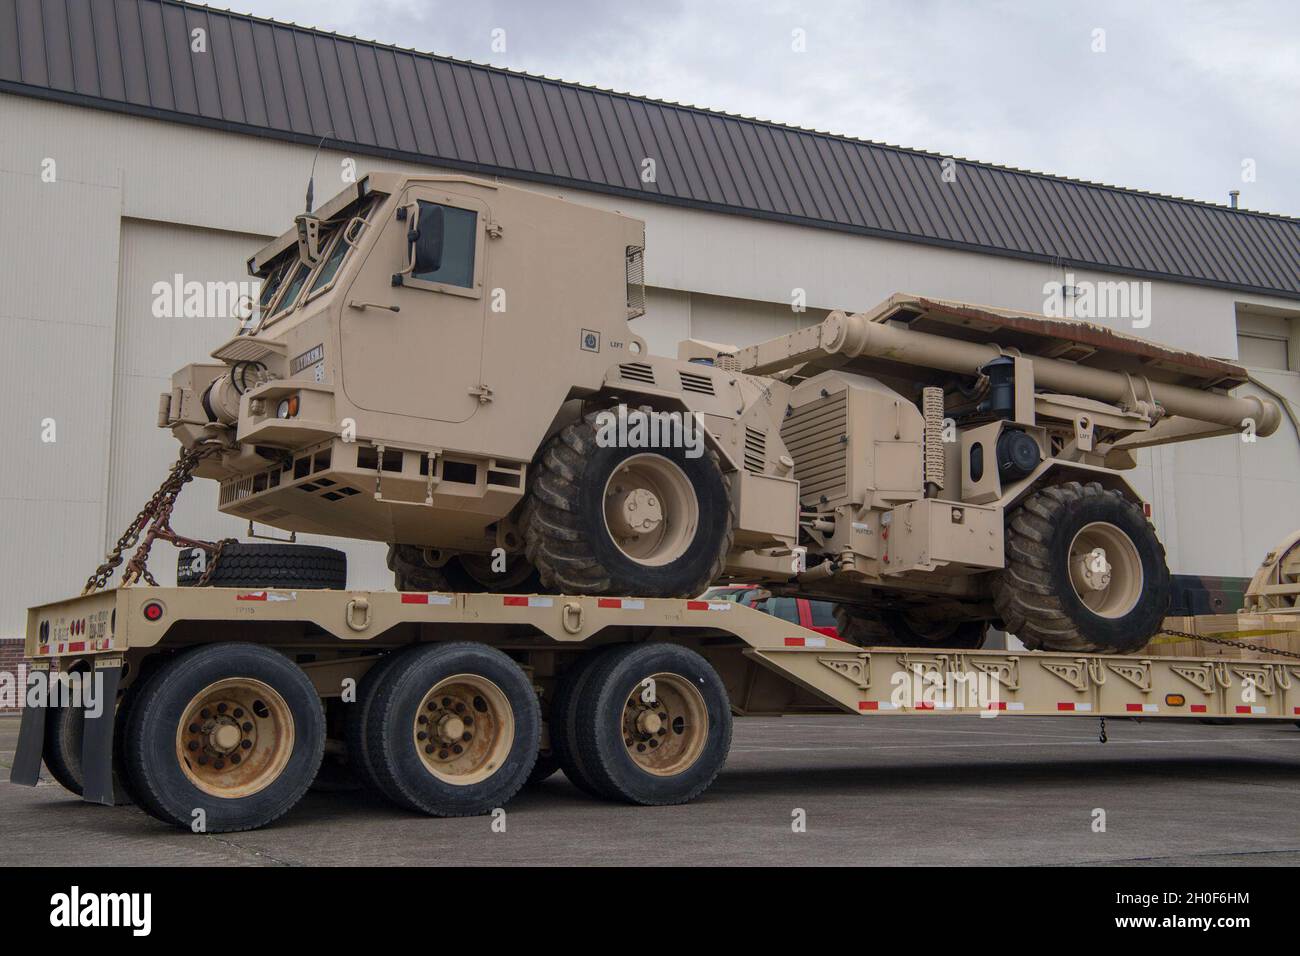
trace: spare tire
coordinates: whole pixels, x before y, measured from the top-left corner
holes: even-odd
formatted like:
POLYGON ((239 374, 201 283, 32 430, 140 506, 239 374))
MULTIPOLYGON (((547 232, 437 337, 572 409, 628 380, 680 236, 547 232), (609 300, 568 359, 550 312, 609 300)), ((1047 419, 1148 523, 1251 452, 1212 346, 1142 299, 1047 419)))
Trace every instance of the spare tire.
MULTIPOLYGON (((346 588, 346 554, 338 549, 316 546, 291 544, 230 542, 223 547, 204 585, 214 587, 328 589, 342 590, 346 588)), ((178 552, 177 586, 199 586, 210 556, 199 548, 185 548, 178 552)))

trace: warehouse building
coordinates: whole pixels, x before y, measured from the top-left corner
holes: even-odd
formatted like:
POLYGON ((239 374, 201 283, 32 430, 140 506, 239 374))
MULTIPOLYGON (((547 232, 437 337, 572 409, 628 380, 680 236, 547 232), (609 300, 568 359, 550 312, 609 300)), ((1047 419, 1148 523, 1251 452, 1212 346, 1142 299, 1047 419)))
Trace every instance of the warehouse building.
MULTIPOLYGON (((1055 309, 1167 344, 1243 362, 1262 386, 1300 404, 1300 220, 992 166, 594 89, 168 0, 0 0, 0 201, 6 231, 0 268, 5 414, 0 425, 0 519, 6 532, 0 563, 4 592, 0 638, 21 634, 24 606, 74 593, 157 486, 177 450, 170 433, 154 427, 158 397, 174 368, 202 358, 234 332, 233 310, 210 294, 246 279, 246 258, 300 212, 310 171, 320 200, 371 170, 464 171, 637 216, 647 223, 647 312, 634 326, 656 352, 671 354, 686 336, 742 345, 816 322, 830 309, 860 310, 900 290, 1042 313, 1055 309), (168 308, 162 298, 192 299, 193 308, 168 308)), ((1277 539, 1300 524, 1300 444, 1291 422, 1272 438, 1251 443, 1234 436, 1144 452, 1133 482, 1150 502, 1174 572, 1248 576, 1277 539)), ((197 537, 239 536, 246 527, 215 512, 216 486, 201 481, 183 497, 173 524, 197 537)), ((345 541, 355 587, 390 586, 381 545, 345 541)), ((162 584, 175 580, 169 546, 153 562, 162 584)))

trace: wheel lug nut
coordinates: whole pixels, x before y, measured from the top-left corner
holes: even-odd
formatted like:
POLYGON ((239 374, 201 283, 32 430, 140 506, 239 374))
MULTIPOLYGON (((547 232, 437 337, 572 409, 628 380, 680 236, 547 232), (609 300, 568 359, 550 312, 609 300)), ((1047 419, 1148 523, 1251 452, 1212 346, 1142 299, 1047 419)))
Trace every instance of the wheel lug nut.
POLYGON ((465 726, 471 726, 474 722, 472 717, 468 716, 463 718, 463 722, 465 726))
POLYGON ((189 750, 193 752, 198 750, 199 746, 197 742, 192 741, 187 744, 189 750))
POLYGON ((217 707, 218 713, 224 714, 228 708, 225 703, 220 703, 217 707))
POLYGON ((467 742, 472 739, 472 734, 468 732, 462 733, 462 741, 467 742))
POLYGON ((224 761, 219 759, 214 762, 213 767, 218 770, 224 769, 224 761))
POLYGON ((417 734, 417 739, 421 741, 427 739, 428 735, 425 731, 419 731, 417 734))
POLYGON ((245 732, 251 732, 253 729, 253 724, 250 722, 244 722, 240 728, 245 732))
POLYGON ((427 724, 428 718, 422 714, 418 716, 417 722, 422 725, 427 724))
POLYGON ((233 764, 238 764, 241 760, 241 756, 237 753, 231 755, 230 759, 233 764))
POLYGON ((208 763, 208 759, 206 755, 200 755, 198 758, 198 763, 201 765, 205 765, 208 763))
POLYGON ((236 708, 233 712, 233 716, 237 719, 244 717, 244 712, 242 708, 236 708))
POLYGON ((457 744, 452 747, 452 751, 456 754, 461 754, 463 751, 463 746, 457 744))
POLYGON ((188 731, 191 733, 199 733, 199 725, 196 723, 191 723, 188 727, 188 731))
POLYGON ((211 714, 210 709, 205 708, 200 711, 200 717, 205 720, 210 718, 211 714))
POLYGON ((434 711, 437 705, 431 700, 427 705, 427 709, 430 711, 434 711))
POLYGON ((251 741, 246 739, 241 741, 240 746, 242 749, 247 750, 251 749, 253 745, 251 741))
POLYGON ((434 747, 431 745, 427 745, 424 749, 426 754, 434 754, 434 747))
POLYGON ((444 697, 440 700, 443 707, 449 707, 453 701, 448 697, 444 697))

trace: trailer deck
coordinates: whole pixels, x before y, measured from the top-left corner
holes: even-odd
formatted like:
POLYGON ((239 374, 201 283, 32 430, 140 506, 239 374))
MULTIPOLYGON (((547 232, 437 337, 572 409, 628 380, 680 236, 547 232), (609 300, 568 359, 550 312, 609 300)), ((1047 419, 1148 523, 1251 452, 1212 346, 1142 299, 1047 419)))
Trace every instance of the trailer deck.
MULTIPOLYGON (((864 647, 826 636, 741 605, 718 601, 474 593, 310 590, 133 586, 100 592, 34 608, 29 612, 26 650, 36 674, 82 670, 99 675, 111 700, 158 654, 231 640, 273 647, 306 672, 322 701, 346 700, 349 677, 359 681, 384 652, 421 644, 469 640, 504 652, 521 665, 544 701, 574 655, 616 645, 664 643, 688 647, 706 660, 721 678, 733 715, 847 713, 865 717, 976 714, 990 718, 1020 716, 1266 721, 1300 721, 1300 659, 1128 656, 1026 651, 864 647)), ((113 709, 95 717, 86 716, 82 759, 85 800, 113 803, 113 709)), ((26 709, 11 780, 33 785, 39 772, 46 707, 26 709)))

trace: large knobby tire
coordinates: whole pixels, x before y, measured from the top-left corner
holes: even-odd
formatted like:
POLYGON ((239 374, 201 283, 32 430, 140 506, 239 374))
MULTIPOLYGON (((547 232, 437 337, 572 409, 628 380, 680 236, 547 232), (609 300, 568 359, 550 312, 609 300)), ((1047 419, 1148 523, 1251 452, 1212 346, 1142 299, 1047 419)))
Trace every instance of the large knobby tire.
POLYGON ((700 457, 689 458, 684 448, 627 448, 598 444, 599 413, 593 413, 557 434, 545 448, 529 492, 531 500, 523 515, 527 552, 545 587, 576 594, 613 594, 671 598, 697 596, 720 575, 734 538, 729 488, 715 453, 707 448, 700 457))
POLYGON ((163 822, 204 832, 231 832, 266 826, 292 808, 308 790, 321 764, 325 738, 325 718, 320 698, 307 675, 284 655, 263 646, 241 643, 222 643, 185 651, 156 670, 140 690, 127 718, 123 750, 131 788, 142 808, 163 822))
POLYGON ((1076 652, 1133 653, 1141 650, 1162 625, 1170 601, 1170 584, 1164 549, 1139 505, 1097 483, 1071 482, 1033 492, 1010 516, 1006 536, 1006 566, 997 576, 994 588, 995 606, 1006 628, 1029 647, 1076 652))
POLYGON ((368 750, 380 785, 400 804, 430 815, 446 817, 484 814, 504 805, 524 786, 537 760, 540 742, 540 709, 532 684, 519 665, 499 650, 478 643, 460 642, 425 646, 406 655, 381 677, 367 721, 368 750))
POLYGON ((508 554, 505 558, 505 570, 500 572, 493 570, 494 558, 478 555, 464 554, 450 558, 441 571, 449 589, 458 592, 475 593, 530 594, 544 593, 539 572, 523 554, 508 554))
POLYGON ((836 605, 833 610, 840 637, 859 646, 907 647, 945 649, 978 649, 983 647, 987 638, 988 622, 977 620, 960 620, 925 624, 901 612, 836 605))
MULTIPOLYGON (((204 585, 213 587, 317 589, 342 590, 346 588, 347 569, 345 553, 337 549, 307 545, 230 542, 224 545, 204 585)), ((177 581, 178 586, 197 586, 204 572, 206 555, 199 559, 197 553, 202 550, 190 548, 179 551, 177 581)))
POLYGON ((597 660, 579 695, 575 738, 582 765, 602 795, 640 805, 669 805, 689 802, 709 787, 726 761, 732 734, 732 717, 725 687, 714 669, 698 653, 678 645, 657 643, 623 646, 597 660))

